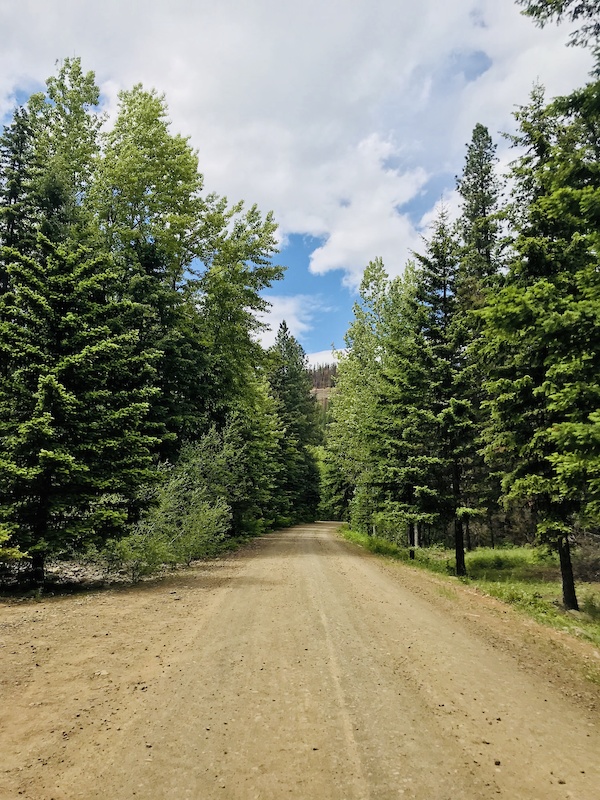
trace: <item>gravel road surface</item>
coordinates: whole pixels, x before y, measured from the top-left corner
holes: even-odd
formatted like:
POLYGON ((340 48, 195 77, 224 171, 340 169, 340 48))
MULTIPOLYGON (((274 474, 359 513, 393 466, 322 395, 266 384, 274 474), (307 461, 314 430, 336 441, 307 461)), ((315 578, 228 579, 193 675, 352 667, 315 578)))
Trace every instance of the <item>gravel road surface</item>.
POLYGON ((154 582, 37 601, 0 603, 0 798, 38 800, 161 800, 260 799, 345 800, 408 798, 423 800, 472 800, 480 798, 599 800, 600 796, 600 686, 585 679, 585 672, 599 674, 600 656, 594 648, 524 619, 511 609, 464 586, 375 557, 339 538, 334 523, 315 523, 267 535, 237 553, 154 582))

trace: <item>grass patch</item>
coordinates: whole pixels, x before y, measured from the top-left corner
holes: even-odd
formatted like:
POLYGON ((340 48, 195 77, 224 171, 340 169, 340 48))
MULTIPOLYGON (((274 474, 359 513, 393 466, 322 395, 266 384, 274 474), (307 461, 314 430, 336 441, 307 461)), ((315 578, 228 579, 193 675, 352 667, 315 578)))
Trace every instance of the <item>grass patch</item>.
MULTIPOLYGON (((468 577, 461 580, 506 603, 540 622, 570 633, 600 646, 600 583, 578 583, 576 587, 580 606, 580 613, 566 612, 562 606, 562 589, 557 555, 544 548, 515 547, 503 549, 481 548, 465 554, 468 577)), ((453 575, 455 571, 454 552, 438 547, 416 549, 414 561, 410 559, 410 549, 387 540, 354 532, 343 526, 341 532, 345 538, 376 554, 383 555, 443 575, 453 575)))
POLYGON ((449 556, 447 551, 437 548, 415 549, 415 558, 410 560, 410 549, 385 539, 355 532, 342 525, 340 531, 347 540, 359 545, 373 553, 386 556, 398 560, 405 561, 415 566, 426 568, 430 571, 443 574, 454 574, 454 569, 453 561, 449 556))

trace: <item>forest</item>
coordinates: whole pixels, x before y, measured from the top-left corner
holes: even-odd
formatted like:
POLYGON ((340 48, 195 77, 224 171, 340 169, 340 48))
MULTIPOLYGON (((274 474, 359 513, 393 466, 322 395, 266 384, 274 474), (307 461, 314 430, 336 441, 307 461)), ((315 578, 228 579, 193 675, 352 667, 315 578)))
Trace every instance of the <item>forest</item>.
POLYGON ((35 583, 43 583, 45 566, 52 558, 95 558, 139 576, 161 564, 182 563, 210 554, 231 539, 314 518, 318 501, 317 466, 311 448, 319 437, 318 415, 301 347, 283 323, 273 346, 265 351, 258 342, 259 315, 268 306, 260 293, 284 275, 284 268, 272 262, 277 251, 273 216, 205 190, 196 154, 185 137, 171 134, 165 98, 139 85, 120 93, 117 117, 108 130, 99 107, 99 91, 93 72, 84 72, 79 58, 66 58, 41 92, 16 109, 0 140, 0 553, 4 562, 23 566, 35 583))
POLYGON ((568 96, 546 100, 542 86, 534 86, 529 103, 515 111, 517 131, 509 137, 516 153, 508 176, 499 175, 495 145, 486 126, 476 124, 456 186, 460 199, 460 216, 454 223, 442 207, 423 244, 400 278, 390 279, 378 258, 366 268, 338 370, 324 469, 324 499, 332 516, 348 518, 353 529, 411 546, 443 544, 454 547, 456 575, 466 576, 465 551, 483 545, 539 543, 559 552, 565 607, 578 609, 570 554, 573 542, 597 541, 600 528, 600 82, 595 79, 568 96))

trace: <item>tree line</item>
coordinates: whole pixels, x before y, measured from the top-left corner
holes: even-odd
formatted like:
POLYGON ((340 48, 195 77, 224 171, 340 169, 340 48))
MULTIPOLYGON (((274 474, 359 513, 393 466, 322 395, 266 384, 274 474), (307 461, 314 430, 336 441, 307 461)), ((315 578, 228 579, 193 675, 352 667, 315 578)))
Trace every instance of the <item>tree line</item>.
POLYGON ((274 216, 206 191, 197 156, 186 137, 171 133, 166 98, 139 85, 120 93, 117 115, 110 128, 99 108, 100 95, 93 72, 84 72, 78 58, 65 59, 41 91, 15 110, 0 138, 0 556, 27 559, 40 581, 48 558, 93 550, 144 561, 153 547, 157 558, 186 561, 201 554, 222 537, 258 533, 270 527, 313 518, 318 501, 316 466, 310 450, 319 430, 303 350, 283 323, 274 346, 266 352, 257 341, 261 313, 268 307, 261 293, 284 275, 284 268, 272 263, 277 252, 274 216))
POLYGON ((335 379, 337 372, 337 363, 331 364, 321 364, 308 368, 308 372, 311 382, 312 387, 315 389, 331 388, 334 384, 335 379))
MULTIPOLYGON (((347 352, 340 359, 323 471, 324 506, 332 516, 350 519, 353 528, 417 546, 444 542, 455 547, 457 575, 466 575, 464 548, 510 540, 544 541, 559 550, 565 606, 577 609, 570 551, 574 536, 600 534, 600 84, 594 80, 569 95, 547 102, 539 85, 516 114, 517 130, 510 138, 516 154, 506 183, 498 173, 496 147, 486 127, 478 123, 468 145, 463 171, 456 184, 461 203, 459 220, 453 224, 446 210, 439 212, 421 251, 408 263, 402 277, 389 279, 379 258, 367 266, 346 340, 347 352)), ((521 3, 542 23, 559 16, 586 17, 582 3, 521 3)), ((593 2, 589 21, 574 38, 589 43, 600 7, 593 2)))

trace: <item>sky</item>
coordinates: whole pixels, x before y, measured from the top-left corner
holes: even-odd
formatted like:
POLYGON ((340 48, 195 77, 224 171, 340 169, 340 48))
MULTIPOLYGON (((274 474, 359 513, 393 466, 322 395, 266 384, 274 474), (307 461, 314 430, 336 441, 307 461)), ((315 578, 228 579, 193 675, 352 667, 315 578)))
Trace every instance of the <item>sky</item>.
POLYGON ((262 342, 269 346, 283 318, 314 364, 331 361, 331 347, 341 348, 365 265, 380 256, 390 276, 400 274, 413 251, 420 251, 429 226, 442 201, 451 212, 458 208, 454 177, 462 172, 467 144, 476 123, 486 124, 497 145, 502 166, 514 157, 501 133, 514 130, 513 111, 527 102, 534 83, 543 83, 549 97, 569 92, 587 81, 592 62, 586 50, 565 47, 570 26, 536 28, 511 0, 294 0, 0 0, 0 120, 7 121, 15 104, 42 86, 60 58, 81 56, 83 69, 95 71, 107 112, 115 112, 118 91, 139 83, 165 93, 174 132, 187 135, 198 152, 206 189, 275 213, 281 242, 278 262, 287 266, 286 277, 265 293, 271 305, 262 342))

